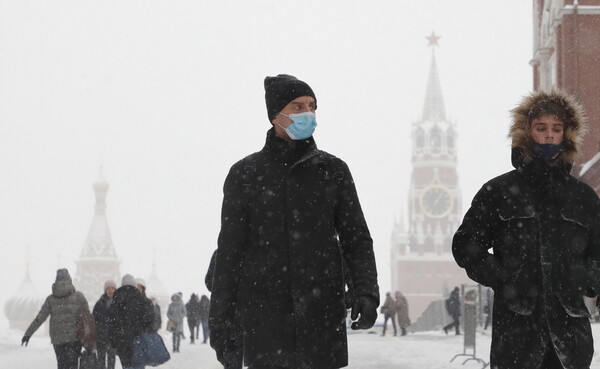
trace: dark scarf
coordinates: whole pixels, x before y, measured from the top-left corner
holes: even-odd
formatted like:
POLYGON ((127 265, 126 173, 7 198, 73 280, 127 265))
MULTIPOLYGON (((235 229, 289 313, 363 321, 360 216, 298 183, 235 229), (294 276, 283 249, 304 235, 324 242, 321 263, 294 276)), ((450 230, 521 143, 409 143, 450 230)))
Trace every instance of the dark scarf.
POLYGON ((524 157, 522 148, 512 148, 512 164, 524 178, 528 182, 535 188, 538 200, 537 202, 544 201, 550 201, 554 202, 558 201, 569 178, 569 173, 573 164, 558 162, 552 162, 548 163, 541 158, 524 157))

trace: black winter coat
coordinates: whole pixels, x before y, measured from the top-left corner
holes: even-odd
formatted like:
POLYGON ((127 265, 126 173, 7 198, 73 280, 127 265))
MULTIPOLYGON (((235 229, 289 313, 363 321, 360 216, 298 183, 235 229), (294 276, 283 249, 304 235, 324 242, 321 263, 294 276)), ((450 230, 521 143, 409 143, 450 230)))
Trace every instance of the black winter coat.
POLYGON ((133 366, 132 357, 132 351, 133 339, 140 334, 144 332, 149 332, 153 330, 154 315, 152 305, 148 304, 148 300, 141 294, 137 288, 127 285, 117 289, 114 295, 114 301, 110 311, 110 326, 109 330, 111 347, 116 348, 123 368, 133 366))
POLYGON ((219 334, 232 324, 236 307, 240 312, 244 334, 244 357, 246 365, 291 367, 299 369, 342 368, 348 364, 345 316, 343 262, 344 256, 353 284, 355 296, 371 298, 376 307, 380 302, 372 242, 349 169, 342 160, 317 149, 313 139, 289 142, 276 137, 271 128, 263 150, 241 160, 232 167, 225 182, 221 229, 211 297, 210 316, 211 343, 214 348, 213 334, 219 334), (338 245, 335 233, 339 233, 342 251, 338 245))
POLYGON ((93 314, 95 319, 96 329, 96 344, 99 349, 106 349, 110 347, 109 332, 110 321, 111 317, 109 308, 115 300, 110 300, 110 304, 108 303, 109 299, 107 295, 104 293, 96 303, 93 309, 93 314))
POLYGON ((460 310, 460 299, 458 291, 453 290, 450 295, 449 298, 445 301, 446 309, 449 315, 455 320, 461 315, 460 310))
POLYGON ((203 295, 200 299, 199 304, 200 305, 199 312, 199 317, 200 321, 204 321, 208 320, 209 316, 210 302, 209 298, 207 296, 203 295))
POLYGON ((187 314, 186 315, 188 321, 193 321, 195 322, 199 320, 200 316, 200 310, 201 308, 200 303, 201 302, 190 299, 185 305, 187 314))
POLYGON ((600 202, 597 195, 589 186, 569 175, 569 166, 551 167, 539 159, 522 160, 521 150, 516 147, 513 151, 513 165, 517 169, 488 181, 477 194, 453 240, 453 254, 458 264, 465 269, 470 278, 495 290, 491 363, 494 368, 536 368, 543 356, 544 350, 553 344, 565 368, 585 368, 589 366, 593 350, 588 311, 583 301, 583 295, 595 296, 600 290, 600 202))

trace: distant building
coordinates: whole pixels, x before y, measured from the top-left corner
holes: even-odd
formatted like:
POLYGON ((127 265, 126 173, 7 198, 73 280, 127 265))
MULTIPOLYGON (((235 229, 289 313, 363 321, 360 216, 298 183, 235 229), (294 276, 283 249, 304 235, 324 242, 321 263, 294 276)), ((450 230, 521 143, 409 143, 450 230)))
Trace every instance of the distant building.
POLYGON ((584 140, 582 157, 578 158, 573 169, 573 175, 578 176, 600 193, 600 170, 598 160, 600 141, 600 105, 597 100, 600 89, 600 74, 597 69, 600 64, 600 0, 533 0, 533 15, 534 37, 533 58, 530 63, 533 68, 533 79, 534 89, 548 91, 553 88, 561 88, 575 95, 582 104, 586 112, 589 130, 584 140))
POLYGON ((92 186, 96 197, 95 210, 90 228, 80 256, 76 263, 77 270, 74 282, 75 287, 83 293, 91 306, 96 302, 103 292, 103 288, 105 281, 111 279, 120 285, 120 275, 119 266, 120 262, 117 256, 112 240, 108 224, 106 213, 106 198, 109 187, 109 184, 104 179, 101 172, 100 177, 92 186))
MULTIPOLYGON (((6 301, 4 307, 4 312, 9 322, 9 327, 15 329, 25 331, 36 316, 45 300, 45 296, 40 295, 31 280, 28 266, 27 266, 24 280, 22 282, 18 288, 15 295, 6 301)), ((43 329, 46 334, 48 329, 43 329)))
MULTIPOLYGON (((408 198, 408 223, 406 228, 403 218, 397 222, 392 233, 391 261, 392 289, 401 291, 407 298, 410 308, 410 314, 413 321, 424 311, 431 302, 446 297, 452 288, 463 283, 473 283, 462 269, 458 267, 451 253, 452 238, 462 219, 461 203, 462 199, 457 172, 456 125, 447 119, 434 51, 432 48, 431 62, 422 117, 412 125, 412 172, 408 198)), ((431 46, 437 46, 438 37, 433 34, 428 38, 431 46)))

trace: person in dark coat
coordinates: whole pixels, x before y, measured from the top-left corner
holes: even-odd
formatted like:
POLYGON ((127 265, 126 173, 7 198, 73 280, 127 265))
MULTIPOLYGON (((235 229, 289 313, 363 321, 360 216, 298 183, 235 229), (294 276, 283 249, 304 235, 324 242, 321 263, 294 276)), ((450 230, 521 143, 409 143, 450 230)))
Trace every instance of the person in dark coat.
POLYGON ((157 333, 160 329, 162 324, 161 309, 155 297, 151 297, 150 300, 151 300, 152 304, 154 319, 152 326, 152 331, 157 333))
POLYGON ((76 324, 78 312, 83 311, 89 312, 89 308, 88 303, 84 296, 81 292, 75 290, 69 273, 67 269, 58 269, 57 272, 55 282, 52 286, 52 294, 47 297, 37 316, 27 329, 22 339, 22 345, 27 346, 30 338, 49 316, 50 318, 49 332, 51 342, 54 348, 58 369, 77 369, 82 346, 76 334, 76 324))
POLYGON ((512 140, 512 163, 515 169, 487 182, 475 196, 471 205, 453 239, 453 254, 458 264, 465 269, 470 278, 494 290, 491 360, 491 368, 589 368, 593 353, 593 344, 588 312, 582 296, 595 296, 600 293, 600 200, 592 188, 569 174, 584 134, 584 113, 576 99, 562 91, 555 90, 550 92, 539 91, 527 96, 512 112, 513 121, 509 135, 512 140))
POLYGON ((193 292, 189 301, 185 304, 186 309, 186 313, 187 321, 190 332, 190 340, 193 345, 196 335, 196 330, 198 326, 200 311, 200 304, 198 296, 193 292))
POLYGON ((113 304, 110 310, 110 321, 109 334, 111 346, 115 349, 122 365, 123 369, 136 369, 143 368, 143 366, 134 366, 133 359, 133 341, 135 337, 144 332, 151 332, 154 319, 153 312, 146 299, 136 287, 135 279, 129 274, 125 274, 122 279, 122 286, 116 290, 113 304))
POLYGON ((160 327, 161 321, 160 313, 160 309, 157 305, 153 303, 151 299, 147 297, 146 292, 146 281, 142 278, 135 278, 136 287, 144 298, 149 309, 153 310, 153 319, 155 320, 152 325, 151 331, 156 332, 158 329, 155 330, 157 323, 159 328, 160 327), (156 312, 156 308, 158 308, 158 317, 156 312), (158 318, 158 322, 156 320, 158 318))
POLYGON ((116 290, 116 282, 109 280, 104 283, 104 293, 96 303, 93 309, 93 315, 95 320, 96 330, 96 347, 101 366, 104 369, 115 369, 115 352, 111 347, 109 338, 110 316, 110 308, 114 301, 113 297, 116 290))
POLYGON ((354 299, 351 314, 353 329, 369 329, 376 321, 379 292, 372 241, 348 166, 341 160, 317 148, 312 134, 316 124, 315 112, 317 105, 315 95, 309 85, 288 74, 265 78, 265 95, 269 120, 272 124, 262 150, 243 159, 233 165, 225 181, 221 223, 212 289, 209 324, 211 345, 215 350, 219 361, 225 365, 229 362, 230 343, 229 338, 236 311, 240 313, 243 332, 244 361, 251 369, 267 367, 326 369, 340 368, 348 365, 344 292, 343 258, 347 264, 354 291, 354 299), (337 246, 338 233, 342 250, 337 246))
POLYGON ((458 335, 460 334, 460 323, 459 318, 461 314, 460 309, 460 303, 459 288, 455 287, 448 298, 445 302, 445 306, 448 313, 453 321, 449 324, 443 327, 444 332, 448 335, 448 330, 455 326, 455 334, 458 335))
POLYGON ((387 329, 387 322, 391 319, 392 324, 394 331, 393 335, 395 336, 397 335, 396 316, 396 311, 397 307, 396 302, 392 297, 390 292, 387 292, 385 301, 381 307, 381 312, 384 316, 383 330, 381 335, 384 337, 387 329))
POLYGON ((203 344, 207 344, 206 343, 209 337, 209 329, 208 322, 209 318, 210 300, 206 295, 202 295, 199 302, 200 307, 199 310, 199 322, 202 327, 203 335, 203 344))

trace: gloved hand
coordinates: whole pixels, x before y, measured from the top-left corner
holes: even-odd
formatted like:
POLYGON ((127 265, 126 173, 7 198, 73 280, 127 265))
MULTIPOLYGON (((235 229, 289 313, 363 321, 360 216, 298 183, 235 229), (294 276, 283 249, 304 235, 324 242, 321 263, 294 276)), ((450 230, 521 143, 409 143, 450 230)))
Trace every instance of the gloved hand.
POLYGON ((354 330, 363 329, 367 329, 371 328, 374 324, 378 315, 377 310, 376 302, 370 297, 366 296, 358 296, 355 300, 351 312, 351 319, 354 321, 350 327, 354 330), (360 314, 360 320, 358 318, 360 314))
POLYGON ((27 346, 30 338, 30 336, 25 335, 24 337, 23 335, 22 342, 22 347, 23 345, 27 346))

